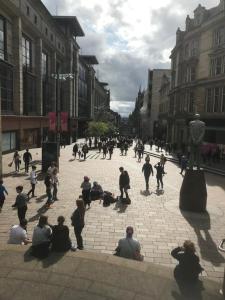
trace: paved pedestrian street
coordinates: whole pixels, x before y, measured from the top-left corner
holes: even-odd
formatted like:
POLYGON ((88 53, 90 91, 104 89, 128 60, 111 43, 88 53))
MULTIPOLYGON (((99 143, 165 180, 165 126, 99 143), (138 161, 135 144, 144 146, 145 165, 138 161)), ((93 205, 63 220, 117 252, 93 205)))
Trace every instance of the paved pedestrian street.
MULTIPOLYGON (((220 240, 225 237, 225 182, 224 177, 206 174, 208 193, 208 214, 197 214, 181 212, 178 207, 180 186, 183 178, 177 165, 167 161, 165 168, 166 174, 164 178, 164 191, 156 192, 156 177, 150 177, 150 194, 145 193, 145 186, 144 177, 141 171, 143 163, 138 163, 132 148, 129 149, 127 156, 120 156, 119 150, 115 148, 112 160, 105 159, 95 150, 89 152, 86 161, 73 160, 72 145, 61 150, 60 164, 58 201, 53 204, 52 208, 47 211, 44 206, 46 199, 44 181, 40 179, 36 189, 37 198, 32 198, 28 207, 27 218, 29 220, 28 231, 30 238, 34 226, 37 222, 40 214, 44 213, 48 215, 50 224, 56 224, 58 215, 66 216, 66 223, 71 229, 70 233, 73 243, 75 238, 70 222, 70 218, 75 206, 75 201, 81 193, 80 185, 85 175, 89 176, 92 183, 97 180, 105 190, 113 192, 115 196, 119 195, 118 181, 119 177, 119 167, 123 166, 130 176, 131 186, 129 193, 132 204, 126 207, 115 204, 105 207, 99 201, 91 202, 91 208, 85 213, 85 228, 83 234, 85 251, 89 251, 112 254, 120 238, 124 237, 126 226, 130 225, 134 227, 134 237, 140 241, 145 260, 174 268, 176 261, 170 257, 170 251, 175 247, 182 244, 185 239, 190 239, 196 244, 197 252, 201 259, 201 263, 205 270, 203 275, 215 280, 222 280, 224 270, 225 256, 217 251, 217 246, 220 240)), ((8 165, 12 159, 12 153, 3 157, 5 178, 4 183, 9 193, 0 216, 0 240, 2 244, 7 243, 10 226, 18 223, 17 212, 11 206, 14 202, 16 195, 15 187, 20 184, 24 185, 25 193, 30 188, 29 177, 24 174, 24 169, 16 176, 8 165)), ((39 170, 41 149, 32 149, 31 152, 39 170)), ((157 158, 151 157, 152 166, 158 162, 157 158)), ((24 252, 28 246, 24 246, 24 252)))

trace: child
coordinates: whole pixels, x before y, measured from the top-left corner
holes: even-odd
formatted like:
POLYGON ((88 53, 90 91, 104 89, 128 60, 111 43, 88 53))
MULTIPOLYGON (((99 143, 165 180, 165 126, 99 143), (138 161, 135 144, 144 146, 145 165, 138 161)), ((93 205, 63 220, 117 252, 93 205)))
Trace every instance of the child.
POLYGON ((34 193, 35 191, 35 187, 37 183, 37 177, 36 170, 36 166, 32 166, 32 170, 30 174, 30 177, 31 189, 28 193, 27 195, 29 199, 29 196, 32 192, 32 197, 35 197, 34 193))
POLYGON ((0 211, 1 213, 2 209, 5 199, 5 194, 9 195, 8 194, 8 193, 6 189, 3 185, 3 181, 1 178, 0 183, 0 211))

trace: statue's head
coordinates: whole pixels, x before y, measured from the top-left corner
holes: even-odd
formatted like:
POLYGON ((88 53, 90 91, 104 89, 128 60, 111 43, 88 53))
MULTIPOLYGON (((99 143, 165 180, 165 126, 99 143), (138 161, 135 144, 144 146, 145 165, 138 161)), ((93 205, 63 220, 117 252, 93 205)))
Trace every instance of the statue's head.
POLYGON ((194 120, 200 120, 200 114, 196 113, 194 116, 194 120))

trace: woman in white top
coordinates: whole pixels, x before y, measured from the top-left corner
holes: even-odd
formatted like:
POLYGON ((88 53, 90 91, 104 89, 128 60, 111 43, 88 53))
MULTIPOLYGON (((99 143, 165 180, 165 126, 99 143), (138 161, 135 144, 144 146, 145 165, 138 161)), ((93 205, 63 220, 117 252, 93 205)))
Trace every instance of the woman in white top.
POLYGON ((39 223, 35 226, 33 233, 32 242, 32 255, 39 258, 43 258, 47 257, 49 253, 50 241, 52 231, 49 225, 48 224, 48 217, 43 215, 41 215, 39 219, 39 223))
POLYGON ((28 199, 29 197, 32 192, 32 198, 35 197, 35 189, 37 182, 36 166, 32 166, 32 170, 30 174, 30 178, 31 190, 28 192, 27 197, 28 195, 28 199))

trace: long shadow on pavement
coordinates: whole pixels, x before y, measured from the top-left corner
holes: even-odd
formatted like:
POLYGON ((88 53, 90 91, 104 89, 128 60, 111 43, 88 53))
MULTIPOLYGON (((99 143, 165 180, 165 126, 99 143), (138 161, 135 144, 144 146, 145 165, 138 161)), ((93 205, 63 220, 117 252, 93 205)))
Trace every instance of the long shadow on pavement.
POLYGON ((209 230, 211 229, 211 225, 210 216, 208 212, 204 213, 196 213, 186 212, 181 210, 181 212, 183 216, 192 227, 195 232, 197 237, 200 250, 201 256, 204 260, 211 262, 214 266, 220 266, 223 262, 224 264, 225 260, 223 256, 219 253, 218 248, 218 247, 213 240, 210 234, 209 230))

